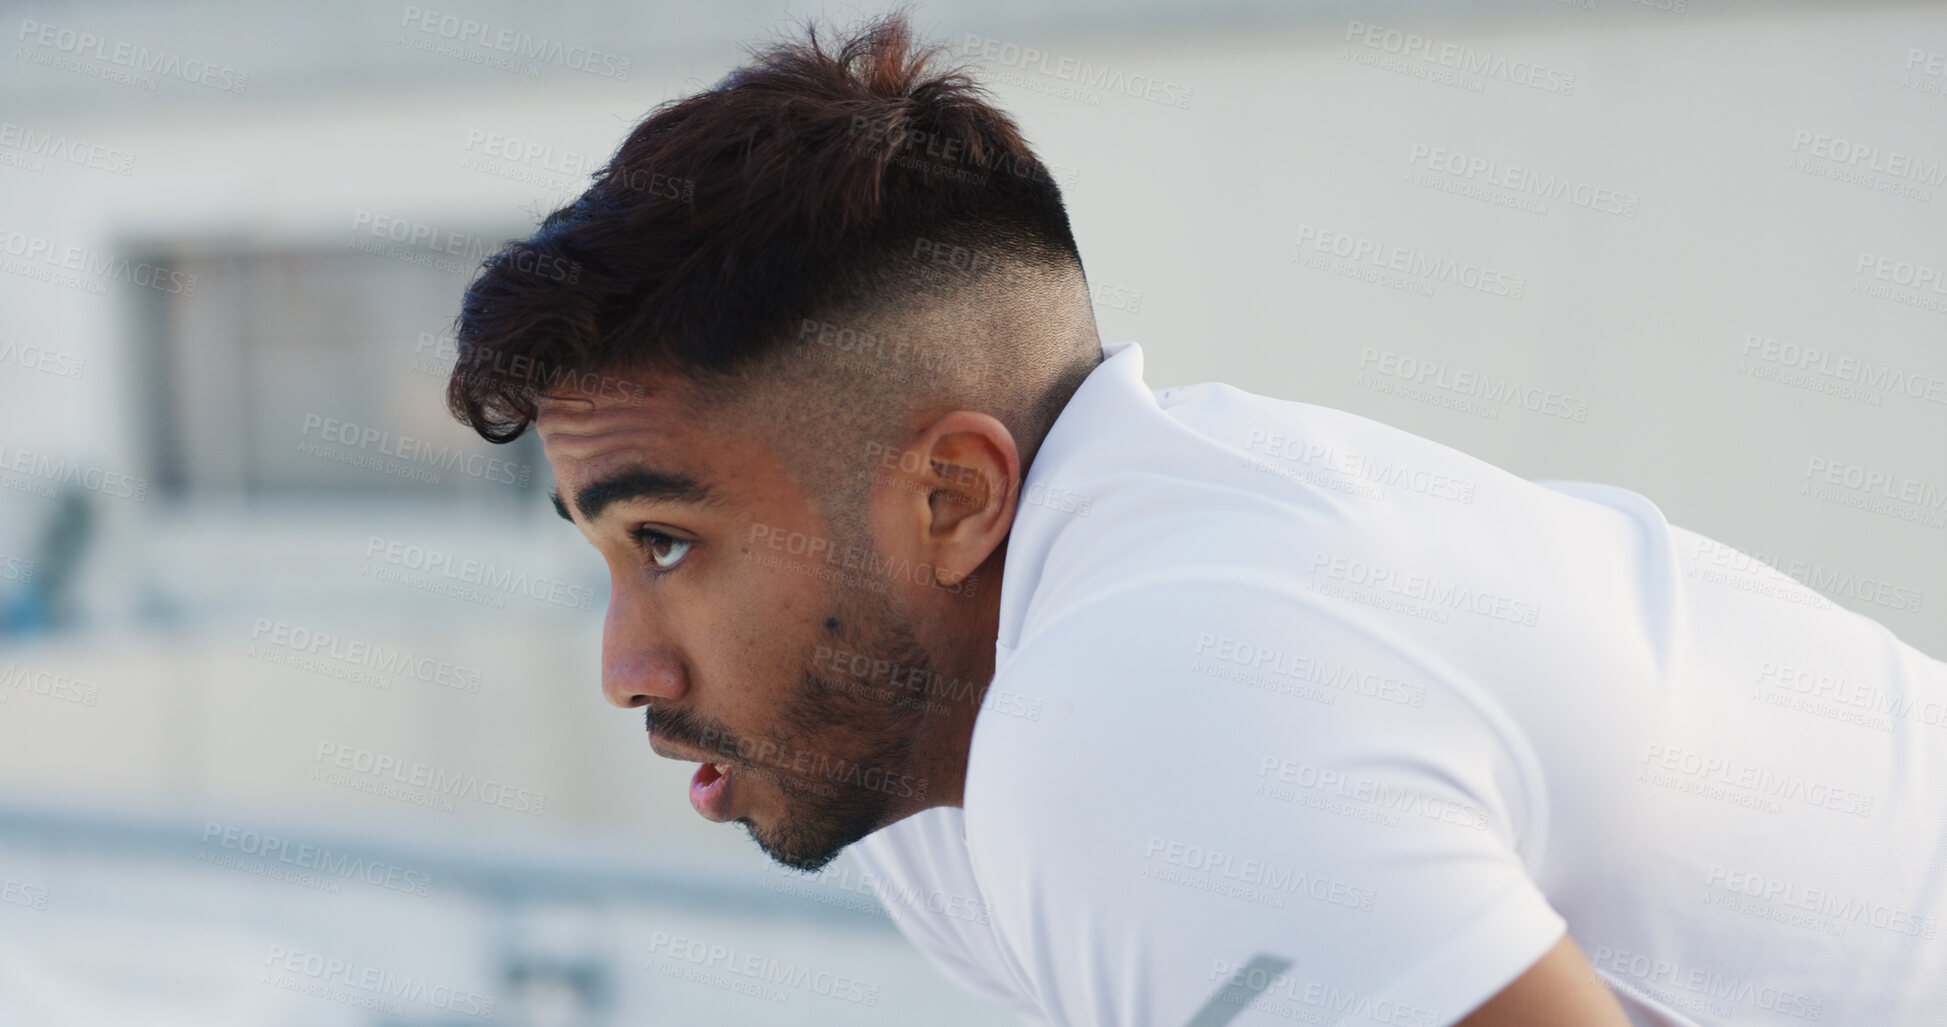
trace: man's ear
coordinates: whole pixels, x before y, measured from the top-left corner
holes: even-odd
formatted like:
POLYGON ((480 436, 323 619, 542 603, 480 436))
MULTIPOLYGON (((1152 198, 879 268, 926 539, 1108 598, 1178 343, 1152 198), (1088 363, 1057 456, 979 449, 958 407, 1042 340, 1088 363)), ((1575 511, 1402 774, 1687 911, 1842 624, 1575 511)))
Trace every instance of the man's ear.
POLYGON ((949 587, 964 579, 1000 545, 1011 527, 1021 472, 1018 448, 1009 430, 991 415, 964 410, 945 414, 924 427, 890 461, 897 469, 874 475, 888 501, 889 523, 881 524, 882 537, 917 550, 916 558, 932 565, 935 581, 949 587))

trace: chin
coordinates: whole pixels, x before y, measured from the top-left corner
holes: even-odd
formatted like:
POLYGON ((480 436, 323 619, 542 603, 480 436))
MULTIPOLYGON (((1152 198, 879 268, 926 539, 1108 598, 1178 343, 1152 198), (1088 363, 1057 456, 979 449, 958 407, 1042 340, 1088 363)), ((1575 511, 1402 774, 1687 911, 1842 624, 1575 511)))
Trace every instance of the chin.
POLYGON ((831 863, 852 843, 863 837, 871 831, 835 831, 828 828, 811 837, 802 831, 762 829, 748 816, 733 821, 744 825, 751 838, 770 859, 784 867, 809 873, 815 873, 831 863))
POLYGON ((843 850, 845 846, 820 846, 813 849, 790 849, 768 842, 761 831, 746 822, 752 838, 769 858, 783 867, 808 873, 816 873, 831 863, 843 850))

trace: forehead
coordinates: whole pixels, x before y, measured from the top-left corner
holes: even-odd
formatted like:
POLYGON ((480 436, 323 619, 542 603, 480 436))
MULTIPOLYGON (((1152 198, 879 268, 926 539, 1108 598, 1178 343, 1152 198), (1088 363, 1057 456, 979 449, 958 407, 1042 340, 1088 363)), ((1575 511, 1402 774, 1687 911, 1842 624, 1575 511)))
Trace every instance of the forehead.
POLYGON ((775 456, 764 446, 724 427, 737 419, 711 409, 679 389, 650 381, 645 389, 621 390, 614 394, 550 394, 537 401, 535 426, 563 493, 631 467, 681 475, 708 486, 721 497, 739 491, 737 485, 775 478, 775 456))
POLYGON ((535 426, 550 461, 558 465, 603 461, 623 452, 662 454, 693 450, 707 434, 706 426, 698 423, 698 415, 667 389, 620 395, 580 394, 543 396, 537 403, 535 426))

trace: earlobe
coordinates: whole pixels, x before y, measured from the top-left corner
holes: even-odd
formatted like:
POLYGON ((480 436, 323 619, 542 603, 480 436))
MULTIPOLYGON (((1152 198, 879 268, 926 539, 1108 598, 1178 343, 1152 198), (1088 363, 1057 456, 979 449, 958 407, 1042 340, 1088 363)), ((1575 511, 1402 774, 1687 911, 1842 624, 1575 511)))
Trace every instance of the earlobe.
POLYGON ((966 573, 957 572, 946 568, 935 568, 932 577, 933 583, 942 588, 952 591, 970 575, 966 573))

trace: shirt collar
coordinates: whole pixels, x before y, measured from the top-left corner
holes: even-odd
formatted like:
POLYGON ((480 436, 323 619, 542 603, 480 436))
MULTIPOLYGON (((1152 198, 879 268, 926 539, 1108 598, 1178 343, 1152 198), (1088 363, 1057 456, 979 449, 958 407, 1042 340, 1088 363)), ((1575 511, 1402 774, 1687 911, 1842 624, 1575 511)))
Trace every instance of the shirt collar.
MULTIPOLYGON (((1045 493, 1050 487, 1069 488, 1077 484, 1078 464, 1137 409, 1157 410, 1156 398, 1143 381, 1144 359, 1140 345, 1131 340, 1102 344, 1103 361, 1084 379, 1046 434, 1021 484, 1020 498, 1045 493)), ((1030 601, 1053 543, 1064 527, 1080 526, 1074 514, 1044 505, 1018 500, 1003 567, 997 643, 996 671, 1017 646, 1030 601)))

